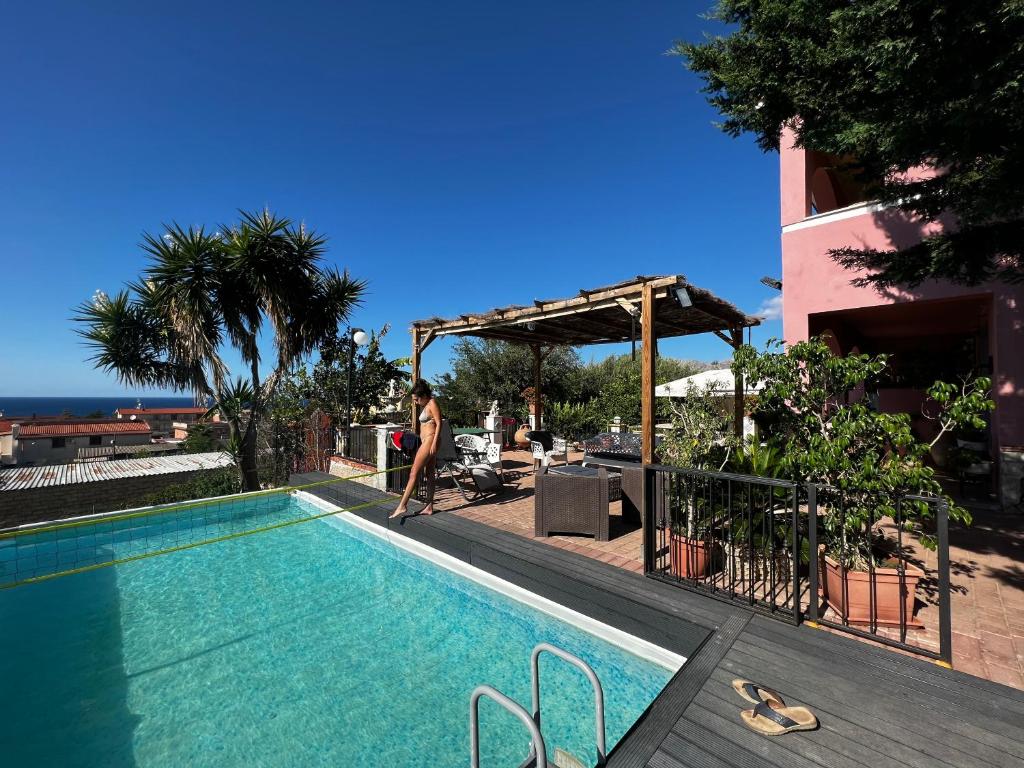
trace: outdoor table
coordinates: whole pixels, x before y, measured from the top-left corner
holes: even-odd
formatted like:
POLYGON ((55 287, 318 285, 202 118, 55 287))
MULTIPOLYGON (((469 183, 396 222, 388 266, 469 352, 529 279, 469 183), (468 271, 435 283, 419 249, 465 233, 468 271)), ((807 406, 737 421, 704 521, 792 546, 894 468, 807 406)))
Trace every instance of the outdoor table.
MULTIPOLYGON (((547 474, 556 475, 564 475, 578 477, 599 477, 599 469, 576 465, 548 466, 547 474)), ((622 474, 611 472, 613 473, 607 473, 609 490, 608 497, 609 501, 618 501, 621 497, 622 474)))

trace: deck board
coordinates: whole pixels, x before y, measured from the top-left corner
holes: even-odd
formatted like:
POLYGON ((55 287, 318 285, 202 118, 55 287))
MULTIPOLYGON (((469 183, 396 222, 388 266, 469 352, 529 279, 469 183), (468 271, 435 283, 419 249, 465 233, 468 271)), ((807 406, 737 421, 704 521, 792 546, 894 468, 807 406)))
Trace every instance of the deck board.
MULTIPOLYGON (((947 690, 954 686, 959 697, 968 697, 979 702, 989 702, 1024 719, 1024 696, 1020 691, 975 676, 949 670, 915 657, 889 652, 877 653, 866 656, 860 653, 866 646, 860 641, 832 633, 812 632, 802 638, 802 643, 809 653, 828 658, 835 654, 838 647, 858 656, 861 662, 885 675, 899 675, 914 687, 932 685, 947 690)), ((759 621, 752 624, 751 631, 756 636, 783 642, 788 636, 776 622, 759 621)))
MULTIPOLYGON (((756 666, 775 673, 806 681, 808 690, 825 676, 833 678, 831 690, 838 696, 845 696, 848 708, 869 705, 871 711, 896 716, 911 705, 928 713, 932 722, 949 719, 947 729, 966 738, 977 738, 981 742, 1012 747, 1020 743, 1022 718, 985 701, 971 700, 956 694, 956 680, 951 677, 949 686, 945 688, 934 685, 923 686, 907 676, 885 675, 871 671, 870 665, 838 655, 830 659, 809 653, 803 648, 790 648, 777 643, 760 642, 755 636, 743 637, 734 647, 734 654, 730 657, 738 668, 756 666), (854 696, 865 687, 869 687, 875 692, 870 701, 861 701, 854 696), (974 728, 981 728, 980 733, 975 733, 974 728)), ((1024 750, 1019 755, 1024 759, 1024 750)))
MULTIPOLYGON (((688 661, 612 751, 608 768, 783 768, 875 768, 880 765, 913 768, 1006 768, 1024 765, 1024 692, 937 666, 932 663, 805 626, 798 627, 572 553, 473 521, 447 515, 411 518, 400 526, 386 518, 396 499, 370 488, 347 488, 334 501, 379 502, 354 514, 448 553, 581 612, 687 656, 688 661), (779 690, 791 703, 810 707, 819 716, 820 729, 772 739, 746 729, 738 713, 749 706, 730 688, 732 678, 752 679, 779 690)), ((313 473, 293 478, 293 485, 329 477, 313 473)), ((330 485, 309 490, 331 501, 330 485)))

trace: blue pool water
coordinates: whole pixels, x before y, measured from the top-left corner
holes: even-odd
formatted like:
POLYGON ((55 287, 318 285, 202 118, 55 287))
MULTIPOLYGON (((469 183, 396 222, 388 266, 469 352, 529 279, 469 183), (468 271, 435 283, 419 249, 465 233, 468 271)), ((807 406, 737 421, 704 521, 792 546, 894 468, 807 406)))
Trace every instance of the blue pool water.
MULTIPOLYGON (((468 699, 475 685, 487 682, 529 707, 529 654, 537 642, 553 642, 584 658, 595 668, 605 687, 609 747, 620 738, 669 679, 671 672, 569 625, 425 561, 347 523, 328 518, 0 592, 0 757, 3 766, 447 766, 468 764, 468 699)), ((592 695, 584 678, 572 667, 541 657, 545 733, 550 751, 559 746, 594 761, 592 695)), ((484 766, 515 766, 526 754, 529 740, 519 722, 489 701, 481 702, 481 742, 484 766)), ((198 516, 204 534, 216 527, 283 519, 315 510, 299 499, 279 496, 274 502, 236 501, 221 507, 222 518, 198 516)), ((90 528, 75 530, 78 554, 131 547, 157 547, 203 536, 178 520, 174 526, 147 528, 144 536, 104 538, 90 528)))

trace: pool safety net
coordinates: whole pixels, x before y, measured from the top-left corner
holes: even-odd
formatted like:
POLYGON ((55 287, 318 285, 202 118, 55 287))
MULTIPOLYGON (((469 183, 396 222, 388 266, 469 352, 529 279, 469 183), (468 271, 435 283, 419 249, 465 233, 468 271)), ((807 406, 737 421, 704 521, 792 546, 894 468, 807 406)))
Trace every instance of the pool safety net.
POLYGON ((390 470, 244 494, 89 517, 15 530, 0 531, 0 590, 169 553, 307 522, 336 514, 374 507, 393 509, 399 500, 363 484, 372 476, 403 469, 398 467, 390 470), (308 490, 337 508, 328 510, 301 497, 293 498, 293 492, 308 490))

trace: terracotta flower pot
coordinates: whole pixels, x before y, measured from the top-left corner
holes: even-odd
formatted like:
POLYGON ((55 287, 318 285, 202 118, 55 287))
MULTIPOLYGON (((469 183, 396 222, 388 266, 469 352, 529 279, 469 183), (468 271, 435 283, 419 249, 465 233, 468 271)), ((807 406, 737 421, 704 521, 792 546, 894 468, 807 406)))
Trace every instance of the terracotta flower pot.
POLYGON ((679 578, 703 578, 707 573, 710 560, 710 548, 707 541, 689 538, 673 532, 670 537, 670 566, 672 574, 679 578))
POLYGON ((521 448, 529 448, 530 444, 530 440, 525 435, 532 430, 529 424, 523 424, 516 432, 513 439, 516 445, 521 448))
MULTIPOLYGON (((899 571, 895 568, 875 568, 874 573, 875 586, 873 591, 869 572, 848 570, 826 555, 823 559, 825 597, 829 605, 851 624, 870 624, 874 607, 875 623, 882 626, 899 626, 901 601, 899 571)), ((902 598, 905 621, 908 627, 920 628, 925 625, 914 616, 915 596, 918 582, 924 575, 923 571, 907 563, 905 567, 905 593, 902 598)))

